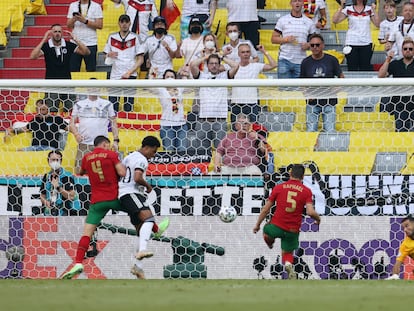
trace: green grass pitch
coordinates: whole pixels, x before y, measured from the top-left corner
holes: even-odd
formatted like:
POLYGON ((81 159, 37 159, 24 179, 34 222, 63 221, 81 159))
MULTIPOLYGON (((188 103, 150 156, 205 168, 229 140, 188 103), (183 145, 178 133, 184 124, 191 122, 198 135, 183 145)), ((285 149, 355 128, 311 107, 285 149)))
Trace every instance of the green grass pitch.
POLYGON ((87 311, 98 310, 103 311, 107 310, 116 311, 134 310, 144 311, 161 310, 170 311, 181 310, 204 311, 235 310, 239 311, 266 310, 304 310, 309 311, 340 310, 355 311, 360 310, 369 311, 410 309, 413 284, 411 281, 344 281, 313 280, 303 281, 273 280, 115 280, 0 280, 0 290, 1 310, 10 311, 15 310, 44 311, 55 310, 60 311, 73 310, 82 310, 87 311))

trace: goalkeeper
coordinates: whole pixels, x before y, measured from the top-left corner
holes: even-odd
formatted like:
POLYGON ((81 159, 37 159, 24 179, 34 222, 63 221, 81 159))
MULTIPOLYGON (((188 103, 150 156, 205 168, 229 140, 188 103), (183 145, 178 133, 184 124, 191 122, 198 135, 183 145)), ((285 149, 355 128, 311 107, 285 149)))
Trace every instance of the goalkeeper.
POLYGON ((414 259, 414 215, 410 214, 402 219, 401 225, 406 236, 400 246, 398 255, 395 263, 392 270, 392 275, 385 280, 397 280, 401 278, 399 276, 401 267, 403 264, 406 257, 408 256, 414 259))
POLYGON ((255 226, 252 232, 257 233, 260 229, 260 225, 269 213, 276 202, 276 209, 269 223, 266 224, 263 229, 263 236, 265 241, 269 248, 273 248, 273 245, 276 238, 281 238, 282 257, 282 261, 288 274, 288 279, 297 279, 293 267, 293 251, 299 247, 299 233, 302 222, 302 215, 306 205, 306 213, 315 220, 316 224, 320 224, 320 217, 314 209, 311 190, 302 183, 304 177, 305 169, 303 165, 299 164, 293 164, 290 173, 290 180, 274 187, 270 196, 261 211, 255 226))

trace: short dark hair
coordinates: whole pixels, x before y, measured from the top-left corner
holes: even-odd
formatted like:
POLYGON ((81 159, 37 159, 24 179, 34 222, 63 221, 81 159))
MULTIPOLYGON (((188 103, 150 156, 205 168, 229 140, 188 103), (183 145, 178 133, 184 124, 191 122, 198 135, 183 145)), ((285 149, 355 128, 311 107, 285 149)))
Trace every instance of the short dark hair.
POLYGON ((49 152, 48 155, 48 160, 52 154, 56 154, 60 156, 61 158, 62 159, 63 159, 63 155, 60 150, 53 150, 49 152))
POLYGON ((169 72, 173 73, 174 74, 174 78, 177 79, 177 74, 174 70, 170 69, 168 69, 164 71, 163 75, 163 79, 165 79, 166 74, 169 72))
POLYGON ((62 27, 62 25, 58 23, 54 23, 56 24, 52 24, 50 28, 51 29, 57 26, 62 27))
POLYGON ((142 147, 147 147, 145 146, 151 147, 155 147, 159 148, 161 146, 160 142, 157 137, 153 136, 146 136, 142 141, 142 147))
POLYGON ((303 179, 305 171, 305 167, 301 164, 294 164, 291 166, 290 173, 291 177, 299 179, 303 179))
POLYGON ((414 222, 414 216, 413 214, 409 214, 403 218, 401 222, 402 223, 407 220, 411 221, 409 222, 414 222))
POLYGON ((220 62, 220 57, 216 54, 211 54, 207 59, 207 64, 209 64, 211 59, 213 59, 213 58, 218 60, 219 64, 220 62))
POLYGON ((314 38, 317 38, 321 40, 321 42, 325 43, 324 42, 324 39, 322 35, 317 33, 313 33, 315 34, 311 34, 309 37, 309 41, 314 38))
POLYGON ((240 24, 235 22, 231 22, 227 23, 226 27, 226 31, 228 27, 231 26, 236 26, 240 32, 240 24))
POLYGON ((110 143, 110 140, 106 137, 102 135, 98 135, 100 136, 95 137, 94 141, 94 145, 95 147, 103 143, 104 142, 110 143))

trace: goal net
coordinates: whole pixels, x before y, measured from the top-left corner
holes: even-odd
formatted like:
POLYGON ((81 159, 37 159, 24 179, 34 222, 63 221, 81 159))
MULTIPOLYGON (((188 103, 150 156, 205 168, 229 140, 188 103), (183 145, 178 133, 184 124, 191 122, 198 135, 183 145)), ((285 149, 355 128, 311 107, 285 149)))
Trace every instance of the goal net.
MULTIPOLYGON (((167 215, 171 220, 171 225, 164 238, 149 242, 156 253, 145 267, 147 278, 286 278, 280 258, 280 243, 276 242, 274 249, 268 250, 260 234, 253 235, 252 230, 264 201, 276 184, 287 180, 290 163, 303 163, 306 168, 305 184, 312 189, 316 211, 324 217, 320 228, 305 218, 300 237, 300 248, 295 254, 295 268, 300 278, 362 278, 375 279, 387 277, 398 252, 398 244, 404 236, 399 224, 401 216, 413 212, 412 173, 414 166, 411 158, 414 138, 412 131, 412 79, 344 79, 268 80, 165 80, 114 81, 104 80, 54 81, 42 80, 0 81, 2 151, 0 155, 0 188, 4 199, 0 204, 0 249, 5 255, 0 257, 0 278, 56 278, 71 268, 85 216, 89 207, 90 186, 87 178, 76 174, 75 164, 78 142, 67 126, 72 120, 71 110, 77 103, 97 96, 118 105, 117 120, 120 158, 140 148, 142 139, 149 135, 159 138, 162 146, 149 164, 147 178, 154 188, 152 207, 158 221, 167 215), (52 109, 51 114, 61 116, 66 123, 57 129, 57 145, 62 154, 62 167, 72 179, 77 198, 69 205, 57 204, 53 214, 42 206, 40 195, 51 170, 47 157, 50 151, 20 151, 34 144, 35 130, 30 124, 40 112, 36 104, 41 99, 52 109), (312 115, 326 98, 337 100, 334 109, 334 129, 327 131, 325 114, 312 115), (222 223, 217 215, 222 206, 234 206, 239 216, 231 223, 222 223), (252 145, 237 145, 237 132, 244 132, 252 145), (250 100, 257 90, 258 101, 251 102, 235 94, 246 94, 250 100), (205 113, 205 101, 217 114, 205 113), (225 117, 220 116, 224 109, 213 105, 225 102, 225 117), (316 131, 310 131, 312 116, 316 123, 316 131), (240 106, 241 115, 235 112, 234 106, 240 106)), ((106 216, 89 249, 82 278, 130 278, 135 236, 126 214, 106 216)), ((94 123, 94 118, 111 118, 108 113, 89 103, 86 122, 94 123)), ((411 278, 411 262, 406 262, 404 277, 411 278)), ((113 129, 108 121, 108 136, 113 141, 113 129)))

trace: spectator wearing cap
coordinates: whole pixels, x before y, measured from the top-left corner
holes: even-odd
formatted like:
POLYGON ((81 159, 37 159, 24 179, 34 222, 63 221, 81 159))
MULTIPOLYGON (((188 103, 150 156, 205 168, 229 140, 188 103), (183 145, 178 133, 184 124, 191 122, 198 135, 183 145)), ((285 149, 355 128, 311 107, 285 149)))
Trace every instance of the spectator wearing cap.
POLYGON ((178 46, 176 56, 178 58, 184 58, 184 67, 180 69, 180 74, 189 73, 189 65, 191 61, 195 60, 204 47, 203 42, 203 38, 202 34, 203 30, 203 26, 201 22, 198 17, 193 17, 190 21, 189 27, 188 31, 189 31, 190 36, 184 39, 178 46))
POLYGON ((103 14, 101 6, 96 2, 89 0, 81 0, 70 3, 67 18, 67 27, 72 30, 73 34, 90 50, 90 54, 86 55, 72 54, 71 59, 71 72, 79 72, 81 67, 82 59, 84 60, 86 67, 86 71, 91 72, 96 71, 97 59, 97 48, 98 42, 97 33, 97 29, 102 29, 103 25, 103 14))
MULTIPOLYGON (((105 63, 112 66, 110 74, 110 79, 116 80, 123 79, 136 79, 137 75, 137 70, 143 62, 144 47, 137 34, 129 31, 131 22, 129 15, 124 14, 119 17, 119 32, 115 32, 110 34, 104 49, 105 57, 106 55, 105 63)), ((124 100, 124 111, 133 111, 134 98, 132 97, 126 97, 124 100)), ((114 105, 115 112, 119 110, 119 97, 110 96, 109 99, 114 105)))
MULTIPOLYGON (((184 0, 183 3, 181 13, 180 31, 181 35, 181 41, 188 37, 189 33, 189 29, 190 21, 193 17, 197 17, 201 22, 203 26, 203 36, 210 32, 212 24, 213 24, 216 11, 218 4, 218 0, 184 0)), ((167 0, 167 6, 172 7, 173 0, 167 0)))
POLYGON ((146 36, 150 35, 149 30, 150 21, 152 21, 158 14, 154 0, 110 0, 118 5, 115 6, 119 8, 119 5, 123 5, 125 9, 125 13, 130 17, 131 21, 130 31, 138 34, 142 34, 146 36))
POLYGON ((158 16, 153 20, 154 29, 153 34, 146 39, 144 43, 144 52, 148 53, 148 57, 150 64, 150 70, 149 74, 153 77, 162 78, 164 73, 168 69, 173 69, 172 60, 175 56, 177 48, 177 44, 174 36, 167 33, 167 26, 165 18, 158 16))

